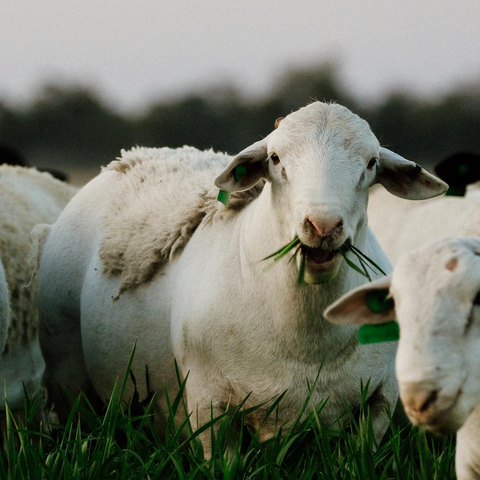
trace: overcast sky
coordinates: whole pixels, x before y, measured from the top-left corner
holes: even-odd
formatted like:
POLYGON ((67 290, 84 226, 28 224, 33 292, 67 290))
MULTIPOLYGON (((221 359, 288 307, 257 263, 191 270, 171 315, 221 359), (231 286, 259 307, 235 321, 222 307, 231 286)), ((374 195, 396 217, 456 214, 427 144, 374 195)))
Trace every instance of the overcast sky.
POLYGON ((112 105, 122 108, 140 108, 152 100, 229 81, 250 94, 262 94, 289 65, 309 65, 325 59, 338 60, 346 86, 361 100, 375 99, 396 87, 404 87, 420 94, 433 95, 443 92, 460 82, 480 80, 480 0, 185 0, 0 0, 0 99, 10 101, 27 101, 48 81, 79 82, 96 87, 112 105))

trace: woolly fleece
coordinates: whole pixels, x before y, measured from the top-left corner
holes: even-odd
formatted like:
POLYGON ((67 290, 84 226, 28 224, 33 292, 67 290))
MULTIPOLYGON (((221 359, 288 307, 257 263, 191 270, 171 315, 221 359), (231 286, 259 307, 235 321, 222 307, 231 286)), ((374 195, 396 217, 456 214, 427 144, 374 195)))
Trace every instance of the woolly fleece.
POLYGON ((37 281, 33 276, 29 262, 29 253, 32 243, 30 233, 34 226, 40 223, 54 223, 65 206, 78 190, 58 180, 47 173, 42 173, 33 168, 0 165, 0 257, 4 267, 9 290, 11 313, 5 355, 16 346, 36 338, 38 330, 38 316, 36 299, 37 281))
POLYGON ((115 195, 112 199, 108 215, 104 216, 102 237, 99 254, 103 264, 103 274, 121 276, 121 286, 118 295, 151 279, 165 264, 178 256, 186 245, 196 229, 216 217, 224 219, 235 214, 260 195, 265 181, 259 182, 253 189, 232 194, 228 209, 217 200, 218 190, 212 182, 233 158, 228 155, 211 150, 203 151, 187 146, 178 149, 137 147, 128 151, 122 150, 121 157, 104 167, 102 172, 116 171, 115 195))

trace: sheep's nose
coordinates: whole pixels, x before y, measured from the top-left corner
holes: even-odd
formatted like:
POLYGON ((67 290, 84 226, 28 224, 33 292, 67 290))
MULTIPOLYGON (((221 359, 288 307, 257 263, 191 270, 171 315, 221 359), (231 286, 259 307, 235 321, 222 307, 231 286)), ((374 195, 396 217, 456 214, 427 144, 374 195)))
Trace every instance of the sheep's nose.
POLYGON ((331 237, 336 234, 340 233, 343 229, 343 220, 340 216, 319 218, 312 216, 306 218, 304 224, 306 229, 317 235, 321 237, 331 237))
POLYGON ((436 411, 436 406, 439 390, 431 386, 414 383, 406 385, 402 385, 401 392, 401 399, 406 412, 410 418, 419 424, 427 423, 429 418, 435 415, 436 411))

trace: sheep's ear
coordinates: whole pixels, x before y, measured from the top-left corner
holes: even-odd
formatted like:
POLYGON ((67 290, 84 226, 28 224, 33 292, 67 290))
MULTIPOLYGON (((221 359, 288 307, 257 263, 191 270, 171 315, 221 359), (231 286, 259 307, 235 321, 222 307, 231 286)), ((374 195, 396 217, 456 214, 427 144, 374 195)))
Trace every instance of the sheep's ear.
POLYGON ((267 138, 257 142, 243 150, 236 156, 219 176, 215 180, 215 185, 222 190, 229 193, 247 190, 252 187, 262 178, 268 179, 269 173, 267 159, 267 138))
POLYGON ((395 311, 393 299, 389 297, 390 276, 388 276, 362 286, 349 292, 341 297, 327 308, 324 313, 324 317, 332 323, 338 324, 349 325, 376 324, 385 323, 395 318, 395 311))
POLYGON ((380 148, 380 158, 376 181, 381 184, 391 193, 401 198, 413 200, 419 200, 431 198, 445 193, 449 186, 445 182, 430 174, 419 165, 402 157, 399 155, 385 148, 380 148))

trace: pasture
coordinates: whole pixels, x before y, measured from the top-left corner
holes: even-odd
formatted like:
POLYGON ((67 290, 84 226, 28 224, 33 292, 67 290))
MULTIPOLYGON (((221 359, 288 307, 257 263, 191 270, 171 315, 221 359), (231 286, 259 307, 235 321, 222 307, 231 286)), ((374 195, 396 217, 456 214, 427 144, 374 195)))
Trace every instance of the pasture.
MULTIPOLYGON (((304 407, 291 427, 286 430, 280 429, 270 441, 260 443, 256 434, 244 426, 244 418, 257 407, 242 411, 241 405, 212 420, 197 431, 193 431, 189 419, 176 427, 173 420, 178 410, 185 408, 181 397, 185 387, 184 381, 176 398, 169 398, 168 426, 163 436, 154 429, 151 398, 141 405, 135 395, 130 405, 125 406, 120 399, 129 377, 129 366, 123 381, 117 381, 110 401, 102 414, 97 414, 85 398, 77 397, 68 421, 63 425, 39 425, 35 418, 40 402, 39 398, 25 401, 25 416, 21 420, 8 409, 5 413, 6 429, 2 439, 0 461, 0 478, 12 480, 21 479, 83 479, 204 479, 352 479, 445 480, 454 479, 454 437, 436 437, 411 425, 397 415, 392 420, 380 447, 376 448, 368 407, 363 402, 359 412, 349 412, 348 425, 344 428, 327 427, 319 417, 324 404, 311 406, 311 413, 300 421, 301 414, 312 401, 309 395, 305 400, 304 407), (204 460, 199 434, 208 429, 212 432, 212 460, 204 460), (214 424, 219 424, 218 433, 213 434, 214 424)), ((278 397, 272 404, 267 415, 274 417, 282 399, 278 397)))

